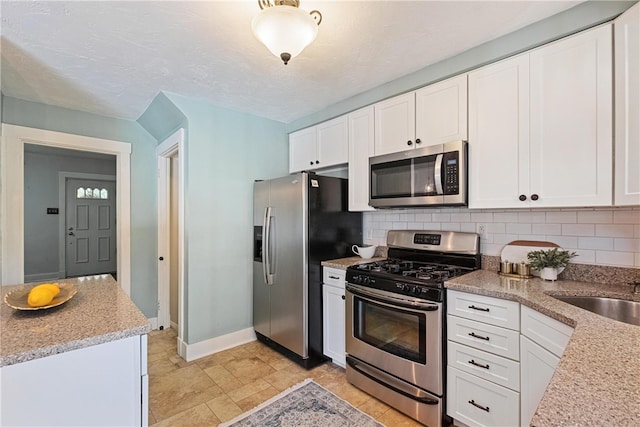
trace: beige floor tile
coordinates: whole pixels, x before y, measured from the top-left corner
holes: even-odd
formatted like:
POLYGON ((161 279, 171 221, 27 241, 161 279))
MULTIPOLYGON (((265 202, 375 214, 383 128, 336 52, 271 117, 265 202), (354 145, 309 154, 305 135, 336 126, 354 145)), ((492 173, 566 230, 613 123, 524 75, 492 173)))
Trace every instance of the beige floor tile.
POLYGON ((230 373, 244 384, 249 384, 259 379, 276 372, 273 368, 263 361, 256 357, 236 359, 228 362, 223 365, 230 373))
POLYGON ((221 421, 217 418, 211 410, 206 404, 202 403, 202 404, 181 412, 171 417, 153 425, 153 427, 191 427, 214 426, 218 425, 221 421))
POLYGON ((419 427, 423 426, 422 424, 393 409, 390 409, 379 417, 377 420, 389 427, 419 427))
POLYGON ((371 416, 377 419, 387 412, 390 408, 389 406, 373 397, 363 403, 359 406, 357 408, 362 411, 371 416))
POLYGON ((226 369, 224 366, 217 365, 203 370, 209 377, 213 379, 216 384, 226 393, 233 390, 237 389, 243 386, 244 384, 226 369))
POLYGON ((157 420, 163 420, 178 413, 191 408, 219 396, 224 393, 222 389, 216 385, 214 381, 207 375, 196 365, 192 365, 177 370, 165 375, 150 375, 149 394, 149 405, 154 415, 157 420))
POLYGON ((272 386, 263 380, 257 380, 256 382, 244 385, 236 389, 227 392, 227 394, 234 402, 238 402, 250 396, 255 393, 266 389, 272 386))
POLYGON ((225 394, 207 402, 207 405, 221 422, 225 422, 230 420, 236 417, 244 412, 229 396, 225 394))
POLYGON ((275 372, 269 375, 262 378, 276 389, 280 391, 284 391, 292 386, 301 382, 307 378, 310 378, 307 372, 300 372, 284 369, 275 372))
POLYGON ((273 387, 269 387, 259 391, 237 402, 237 404, 243 411, 247 411, 252 409, 271 398, 281 392, 273 387))

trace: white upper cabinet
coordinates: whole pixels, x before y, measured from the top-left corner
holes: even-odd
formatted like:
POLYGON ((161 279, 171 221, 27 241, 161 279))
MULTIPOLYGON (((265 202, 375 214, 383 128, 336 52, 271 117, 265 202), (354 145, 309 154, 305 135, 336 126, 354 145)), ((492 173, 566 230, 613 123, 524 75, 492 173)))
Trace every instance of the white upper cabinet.
POLYGON ((516 206, 522 189, 528 189, 529 184, 528 169, 529 133, 529 55, 520 55, 469 73, 469 207, 474 208, 486 208, 516 206))
POLYGON ((375 155, 380 155, 454 141, 467 139, 467 75, 464 74, 427 86, 416 91, 401 95, 375 104, 375 155))
POLYGON ((416 113, 416 138, 420 139, 423 146, 439 144, 461 140, 467 141, 467 75, 463 74, 415 91, 416 113))
POLYGON ((566 38, 518 56, 484 67, 469 74, 469 133, 470 183, 469 206, 474 208, 549 207, 572 206, 607 206, 612 204, 612 107, 612 42, 611 25, 604 25, 566 38))
POLYGON ((533 51, 530 60, 531 125, 530 166, 531 185, 529 189, 532 199, 536 193, 540 198, 530 206, 610 206, 612 202, 612 168, 613 142, 612 33, 611 25, 605 25, 576 35, 533 51))
POLYGON ((374 107, 370 106, 365 108, 358 110, 348 115, 349 145, 349 168, 348 172, 349 184, 349 211, 363 211, 374 210, 369 204, 369 159, 374 153, 374 107))
POLYGON ((312 127, 293 132, 289 136, 289 170, 291 173, 306 170, 311 170, 329 167, 347 163, 348 159, 348 147, 347 116, 339 116, 341 117, 324 122, 312 127))
POLYGON ((614 21, 615 87, 615 205, 640 205, 640 51, 640 4, 636 4, 614 21))
POLYGON ((411 92, 378 103, 374 105, 375 113, 375 155, 379 155, 402 151, 414 148, 415 144, 415 94, 411 92))

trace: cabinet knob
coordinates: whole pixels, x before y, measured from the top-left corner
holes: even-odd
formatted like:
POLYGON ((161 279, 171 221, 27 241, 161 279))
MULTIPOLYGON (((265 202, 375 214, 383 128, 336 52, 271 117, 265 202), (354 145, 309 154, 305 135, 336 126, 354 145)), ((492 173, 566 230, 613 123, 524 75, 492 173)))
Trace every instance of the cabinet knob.
POLYGON ((519 197, 520 202, 521 201, 525 201, 527 198, 528 197, 523 194, 522 193, 519 197))
POLYGON ((418 137, 415 142, 416 144, 420 144, 421 142, 421 141, 418 137))
POLYGON ((310 161, 310 165, 313 165, 315 163, 312 161, 310 161))
POLYGON ((316 159, 315 164, 319 164, 320 163, 318 159, 317 161, 316 159))
POLYGON ((410 139, 408 142, 407 140, 407 145, 411 146, 413 143, 410 139))
POLYGON ((540 198, 539 197, 537 194, 532 194, 531 196, 531 200, 536 201, 540 198))
POLYGON ((345 300, 346 299, 345 295, 343 295, 341 296, 342 300, 345 300))
POLYGON ((164 257, 160 256, 159 259, 161 261, 165 260, 164 259, 164 257))

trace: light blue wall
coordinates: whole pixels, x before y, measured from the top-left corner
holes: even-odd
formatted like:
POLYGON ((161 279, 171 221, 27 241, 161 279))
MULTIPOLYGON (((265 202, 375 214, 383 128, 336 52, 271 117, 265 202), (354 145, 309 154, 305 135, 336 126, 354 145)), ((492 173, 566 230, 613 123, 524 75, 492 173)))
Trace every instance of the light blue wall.
POLYGON ((2 119, 3 123, 121 141, 132 144, 131 166, 131 298, 147 317, 156 317, 157 286, 156 235, 157 214, 156 189, 157 184, 155 150, 157 142, 143 127, 134 121, 113 118, 27 101, 4 96, 2 106, 2 119))
POLYGON ((167 96, 165 92, 160 92, 154 99, 142 115, 138 118, 137 122, 145 128, 145 130, 155 137, 158 143, 162 143, 166 138, 170 136, 179 128, 183 128, 188 129, 188 120, 184 115, 167 96))
POLYGON ((612 19, 633 5, 637 0, 631 1, 588 1, 551 17, 471 49, 460 54, 394 80, 330 106, 322 110, 288 124, 287 131, 291 132, 341 115, 379 101, 473 69, 541 45, 612 19))
POLYGON ((186 169, 185 212, 187 259, 186 309, 187 315, 185 341, 190 344, 250 327, 252 323, 252 265, 253 181, 288 174, 288 140, 284 124, 250 115, 231 111, 173 94, 165 94, 188 119, 186 150, 186 169))

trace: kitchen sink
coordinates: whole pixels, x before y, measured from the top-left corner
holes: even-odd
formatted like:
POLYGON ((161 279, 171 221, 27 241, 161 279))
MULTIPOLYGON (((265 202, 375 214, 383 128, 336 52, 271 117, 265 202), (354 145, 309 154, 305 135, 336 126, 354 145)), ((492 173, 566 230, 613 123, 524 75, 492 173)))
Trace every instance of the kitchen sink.
POLYGON ((630 324, 640 326, 640 301, 632 301, 614 298, 610 298, 589 296, 552 296, 555 298, 570 304, 584 309, 605 317, 630 324))

